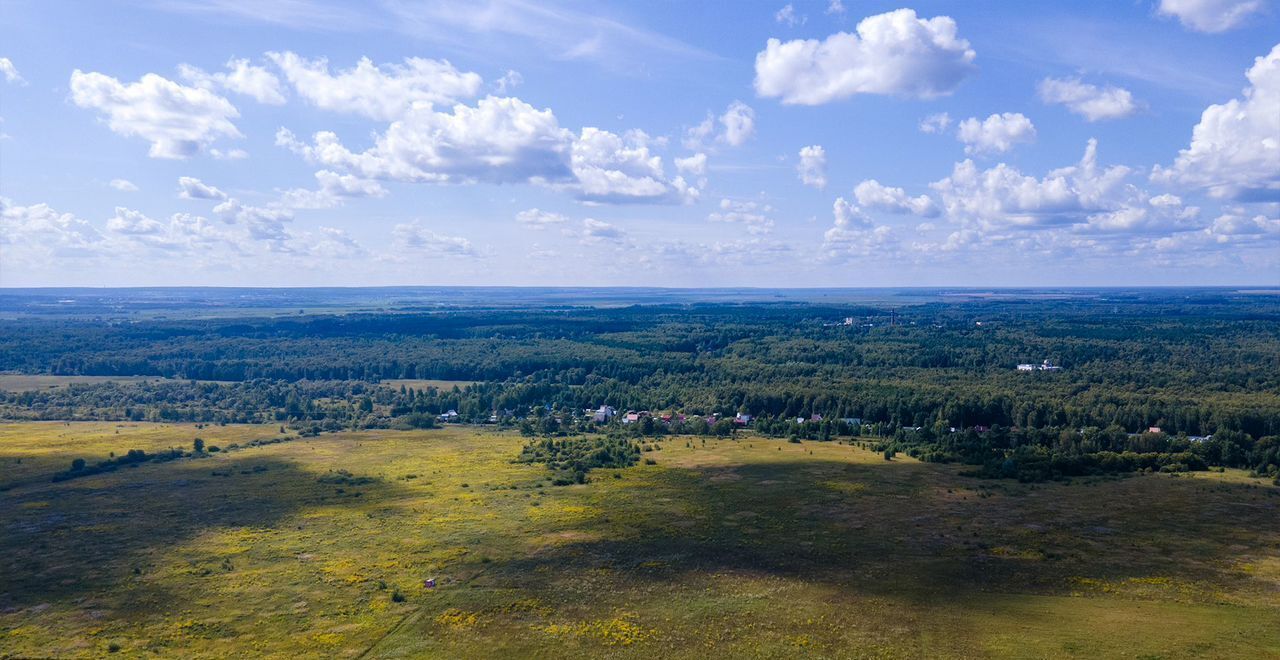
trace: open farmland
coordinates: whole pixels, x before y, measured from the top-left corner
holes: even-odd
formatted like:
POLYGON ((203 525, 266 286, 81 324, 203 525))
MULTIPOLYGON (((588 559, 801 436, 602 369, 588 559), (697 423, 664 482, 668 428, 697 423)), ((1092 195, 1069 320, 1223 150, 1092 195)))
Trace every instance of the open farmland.
POLYGON ((524 441, 517 435, 454 426, 444 430, 343 432, 129 468, 53 483, 44 477, 80 457, 93 461, 134 448, 189 447, 194 436, 222 446, 280 436, 277 426, 196 427, 177 425, 79 423, 0 426, 0 499, 0 657, 133 656, 542 657, 975 657, 1266 657, 1280 654, 1280 489, 1236 471, 1077 480, 1072 483, 1025 484, 960 477, 961 467, 884 458, 850 443, 678 437, 643 441, 654 464, 591 471, 588 484, 554 487, 544 466, 513 463, 524 441))

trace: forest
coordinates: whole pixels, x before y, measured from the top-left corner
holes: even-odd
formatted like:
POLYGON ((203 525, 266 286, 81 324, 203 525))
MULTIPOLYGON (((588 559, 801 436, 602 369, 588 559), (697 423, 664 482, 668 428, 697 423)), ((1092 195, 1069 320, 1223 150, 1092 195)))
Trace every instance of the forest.
POLYGON ((439 424, 442 413, 456 411, 454 422, 518 426, 529 436, 560 437, 598 431, 627 436, 682 433, 727 435, 740 425, 761 434, 807 441, 860 436, 926 460, 974 464, 978 475, 1038 480, 1079 474, 1240 467, 1275 476, 1280 465, 1280 297, 1225 290, 1103 290, 1079 296, 929 298, 896 303, 881 301, 622 304, 604 307, 546 305, 279 314, 258 310, 222 316, 147 318, 105 315, 12 314, 0 321, 0 373, 158 378, 148 382, 110 382, 0 393, 0 417, 11 419, 227 423, 270 422, 314 432, 372 428, 423 428, 439 424), (596 422, 590 412, 607 405, 622 411, 652 412, 633 426, 620 417, 596 422), (396 386, 400 379, 436 379, 471 383, 457 388, 396 386), (1016 365, 1047 362, 1059 369, 1020 371, 1016 365), (749 425, 730 422, 738 414, 751 416, 749 425))

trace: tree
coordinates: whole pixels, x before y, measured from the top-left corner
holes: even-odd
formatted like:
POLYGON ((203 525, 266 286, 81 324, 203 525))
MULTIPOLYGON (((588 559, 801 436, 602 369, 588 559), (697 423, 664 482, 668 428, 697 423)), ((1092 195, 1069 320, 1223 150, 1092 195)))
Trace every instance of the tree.
POLYGON ((195 438, 193 441, 193 449, 195 453, 203 453, 205 445, 204 441, 200 438, 195 438))
POLYGON ((72 461, 71 466, 71 471, 79 471, 85 469, 86 461, 82 458, 77 458, 72 461))

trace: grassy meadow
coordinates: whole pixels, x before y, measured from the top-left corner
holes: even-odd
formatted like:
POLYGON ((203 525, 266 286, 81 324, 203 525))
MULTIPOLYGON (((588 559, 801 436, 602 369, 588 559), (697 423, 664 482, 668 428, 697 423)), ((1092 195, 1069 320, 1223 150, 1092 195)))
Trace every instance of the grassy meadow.
POLYGON ((0 427, 0 657, 489 657, 826 657, 831 658, 1280 657, 1280 489, 1237 472, 1140 476, 1033 485, 961 477, 960 467, 893 460, 850 444, 677 437, 653 443, 635 468, 593 470, 589 484, 553 488, 544 466, 512 463, 524 441, 516 434, 460 428, 327 434, 51 483, 47 477, 80 456, 92 463, 131 449, 189 448, 195 436, 220 447, 283 436, 275 426, 23 423, 0 427))

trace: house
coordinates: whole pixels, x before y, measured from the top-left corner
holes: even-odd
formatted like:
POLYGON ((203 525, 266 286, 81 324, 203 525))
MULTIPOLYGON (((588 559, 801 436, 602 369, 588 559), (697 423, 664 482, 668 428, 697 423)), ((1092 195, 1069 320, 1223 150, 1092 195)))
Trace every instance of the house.
POLYGON ((648 411, 641 411, 637 412, 628 412, 623 416, 622 421, 623 424, 631 424, 640 422, 642 418, 651 416, 648 411))
POLYGON ((612 407, 607 405, 603 405, 593 413, 593 421, 597 423, 608 423, 613 417, 617 415, 617 411, 612 407))
POLYGON ((438 416, 439 421, 444 422, 456 422, 459 416, 457 412, 452 409, 438 416))
POLYGON ((740 426, 748 426, 751 422, 753 418, 751 414, 739 413, 734 420, 734 424, 740 426))
POLYGON ((813 422, 821 422, 823 419, 822 415, 815 413, 810 416, 808 421, 813 422))
POLYGON ((1054 371, 1061 370, 1060 366, 1053 365, 1050 360, 1046 359, 1040 364, 1026 363, 1016 365, 1016 371, 1054 371))
POLYGON ((1163 432, 1161 428, 1162 427, 1155 426, 1151 426, 1147 431, 1147 433, 1161 433, 1163 432))
POLYGON ((985 433, 990 431, 990 427, 983 425, 976 425, 972 427, 975 432, 980 433, 985 433))
POLYGON ((860 427, 862 424, 862 418, 841 418, 841 421, 850 426, 855 427, 860 427))
POLYGON ((1033 371, 1037 370, 1037 365, 1028 363, 1026 364, 1018 364, 1016 368, 1017 371, 1033 371))

